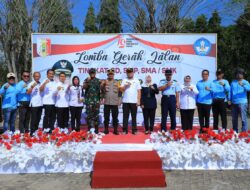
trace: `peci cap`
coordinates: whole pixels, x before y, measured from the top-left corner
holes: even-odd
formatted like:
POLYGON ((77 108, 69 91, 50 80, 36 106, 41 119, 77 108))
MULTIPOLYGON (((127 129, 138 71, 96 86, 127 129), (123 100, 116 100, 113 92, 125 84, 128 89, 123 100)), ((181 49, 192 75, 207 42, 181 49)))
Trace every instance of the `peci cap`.
POLYGON ((16 77, 14 73, 10 72, 12 73, 8 73, 7 76, 7 78, 11 78, 11 77, 15 78, 16 77))
POLYGON ((172 70, 170 69, 166 69, 165 72, 166 75, 172 75, 172 70))
POLYGON ((114 74, 114 68, 112 68, 110 69, 107 70, 107 75, 114 74))
POLYGON ((89 74, 93 74, 96 73, 96 69, 94 68, 90 68, 88 72, 89 74))
POLYGON ((126 71, 126 73, 129 73, 134 72, 133 68, 127 68, 126 71))

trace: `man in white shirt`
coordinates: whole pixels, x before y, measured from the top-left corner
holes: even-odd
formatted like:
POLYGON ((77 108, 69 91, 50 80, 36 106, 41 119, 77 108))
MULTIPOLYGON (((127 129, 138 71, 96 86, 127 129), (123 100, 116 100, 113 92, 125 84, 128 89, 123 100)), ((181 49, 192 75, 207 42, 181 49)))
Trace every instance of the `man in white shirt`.
POLYGON ((122 99, 123 107, 123 133, 126 134, 128 133, 128 124, 129 114, 131 111, 132 123, 132 134, 136 134, 137 132, 137 124, 136 119, 137 111, 137 107, 140 106, 141 92, 141 87, 140 82, 138 79, 134 78, 134 73, 133 68, 129 68, 126 70, 127 74, 127 78, 123 80, 120 87, 120 91, 123 92, 123 101, 122 99))
POLYGON ((33 80, 28 86, 27 94, 30 94, 31 99, 30 101, 31 113, 30 132, 31 137, 35 131, 39 129, 38 128, 41 117, 43 105, 42 101, 42 97, 41 93, 39 89, 41 85, 40 80, 41 76, 39 72, 34 72, 33 75, 34 82, 33 80))
POLYGON ((62 71, 59 75, 59 81, 56 86, 57 87, 56 98, 56 104, 55 104, 57 112, 57 122, 59 127, 63 129, 68 128, 69 114, 69 85, 65 83, 66 79, 66 74, 63 72, 62 71))
POLYGON ((193 121, 194 113, 196 106, 196 96, 198 93, 198 91, 195 84, 191 84, 191 77, 188 75, 184 77, 184 84, 183 84, 179 87, 181 88, 180 97, 180 107, 181 119, 182 129, 185 130, 192 130, 193 125, 193 121))
POLYGON ((47 78, 42 84, 40 87, 40 90, 42 93, 43 98, 42 99, 43 105, 45 112, 43 120, 43 129, 50 129, 49 133, 50 132, 51 133, 54 128, 54 126, 56 119, 55 99, 56 88, 56 84, 54 81, 54 71, 51 69, 50 68, 47 72, 47 78))

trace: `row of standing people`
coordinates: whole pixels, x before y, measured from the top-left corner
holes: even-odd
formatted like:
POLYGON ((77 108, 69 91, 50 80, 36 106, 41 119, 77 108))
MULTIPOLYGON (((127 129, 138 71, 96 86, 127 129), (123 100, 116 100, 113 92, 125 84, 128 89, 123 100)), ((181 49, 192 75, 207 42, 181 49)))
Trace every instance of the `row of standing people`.
POLYGON ((238 131, 238 116, 240 113, 242 120, 242 129, 244 132, 247 128, 247 93, 250 89, 248 81, 244 80, 244 71, 240 69, 235 73, 236 79, 229 85, 228 81, 223 78, 224 74, 220 69, 216 73, 217 79, 213 81, 208 80, 209 71, 205 70, 202 71, 202 80, 195 85, 191 83, 191 78, 189 75, 184 78, 184 83, 181 85, 172 79, 172 70, 166 70, 165 74, 166 78, 160 81, 159 87, 152 83, 152 78, 147 76, 143 85, 141 86, 139 80, 134 77, 134 73, 132 68, 127 68, 127 78, 122 81, 121 86, 114 78, 114 69, 109 69, 107 73, 107 80, 101 80, 96 77, 96 69, 89 69, 89 75, 81 87, 79 78, 77 76, 73 77, 71 86, 65 82, 66 78, 64 73, 59 74, 59 82, 54 82, 54 70, 47 70, 47 79, 41 83, 39 71, 32 74, 34 81, 30 82, 29 72, 23 71, 22 76, 23 80, 15 85, 15 76, 12 72, 7 75, 8 82, 1 87, 0 93, 3 97, 4 130, 7 130, 9 124, 11 131, 15 130, 15 121, 17 106, 19 111, 19 128, 22 133, 29 132, 29 125, 31 134, 37 130, 41 117, 43 107, 45 111, 43 122, 43 128, 52 131, 56 120, 60 128, 68 128, 69 114, 69 110, 71 117, 71 126, 73 130, 80 130, 80 123, 83 106, 86 103, 87 122, 89 129, 93 127, 98 134, 99 124, 99 113, 100 105, 104 103, 104 120, 105 134, 109 133, 110 111, 112 115, 114 134, 118 134, 118 107, 122 102, 123 106, 123 133, 128 134, 128 121, 130 113, 132 118, 132 133, 137 134, 136 120, 137 108, 140 105, 143 111, 145 129, 145 133, 150 133, 153 129, 157 104, 156 95, 162 90, 161 107, 161 130, 166 130, 166 121, 169 113, 171 121, 171 129, 176 129, 176 109, 180 109, 182 125, 183 130, 192 129, 194 113, 197 104, 200 125, 201 129, 209 126, 210 109, 212 108, 214 119, 214 129, 218 129, 218 117, 221 116, 223 129, 227 129, 226 108, 227 104, 232 104, 233 127, 235 131, 238 131))
POLYGON ((194 112, 197 107, 201 133, 203 128, 208 128, 210 125, 210 114, 212 110, 214 120, 212 125, 214 130, 218 130, 219 117, 221 117, 222 128, 227 130, 227 106, 231 107, 233 129, 238 133, 238 117, 241 116, 242 126, 242 131, 246 131, 248 128, 248 122, 247 115, 248 101, 247 94, 250 90, 250 85, 248 81, 244 79, 245 71, 239 68, 234 72, 235 78, 230 84, 224 77, 224 73, 220 68, 216 72, 216 80, 209 80, 209 70, 203 70, 201 74, 202 79, 195 84, 192 83, 190 75, 185 76, 183 84, 178 84, 178 82, 172 79, 172 70, 166 70, 165 73, 166 79, 161 80, 158 89, 162 91, 161 106, 161 130, 166 131, 166 120, 169 113, 171 124, 171 128, 173 131, 176 127, 176 109, 180 110, 182 130, 191 130, 193 126, 194 112))

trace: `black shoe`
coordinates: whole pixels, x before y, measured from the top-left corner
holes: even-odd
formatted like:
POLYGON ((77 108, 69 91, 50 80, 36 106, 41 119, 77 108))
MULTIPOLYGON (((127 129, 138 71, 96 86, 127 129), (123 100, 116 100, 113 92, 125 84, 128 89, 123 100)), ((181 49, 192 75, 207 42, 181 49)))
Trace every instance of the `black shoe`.
POLYGON ((109 131, 108 126, 105 126, 104 129, 104 134, 109 134, 109 131))
POLYGON ((133 135, 137 135, 137 132, 135 131, 132 132, 133 135))
POLYGON ((123 131, 124 136, 126 134, 128 134, 128 131, 123 131))
POLYGON ((115 135, 119 135, 118 131, 114 131, 113 134, 115 135))
POLYGON ((148 135, 149 133, 148 129, 146 132, 145 130, 145 134, 148 135))

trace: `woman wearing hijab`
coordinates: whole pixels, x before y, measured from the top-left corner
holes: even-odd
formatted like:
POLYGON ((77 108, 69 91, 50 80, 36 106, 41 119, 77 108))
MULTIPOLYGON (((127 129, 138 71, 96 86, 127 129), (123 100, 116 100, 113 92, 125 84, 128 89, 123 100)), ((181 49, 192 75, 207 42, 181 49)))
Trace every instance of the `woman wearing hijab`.
POLYGON ((80 80, 78 76, 74 76, 72 80, 72 86, 70 86, 70 99, 69 104, 70 108, 71 120, 71 126, 72 130, 80 131, 80 125, 81 117, 83 106, 84 99, 83 94, 83 90, 81 85, 80 87, 80 80))
POLYGON ((194 113, 196 106, 196 96, 198 93, 198 91, 195 85, 193 84, 191 84, 191 77, 188 75, 184 77, 184 84, 181 85, 180 100, 180 107, 181 119, 182 129, 185 130, 192 130, 193 125, 193 121, 194 113))
POLYGON ((159 91, 157 87, 157 85, 152 83, 152 79, 150 75, 147 75, 145 79, 145 83, 142 85, 141 94, 141 107, 143 111, 144 122, 145 130, 145 134, 148 134, 152 132, 153 131, 155 116, 156 109, 157 107, 157 103, 155 95, 159 93, 159 91))

